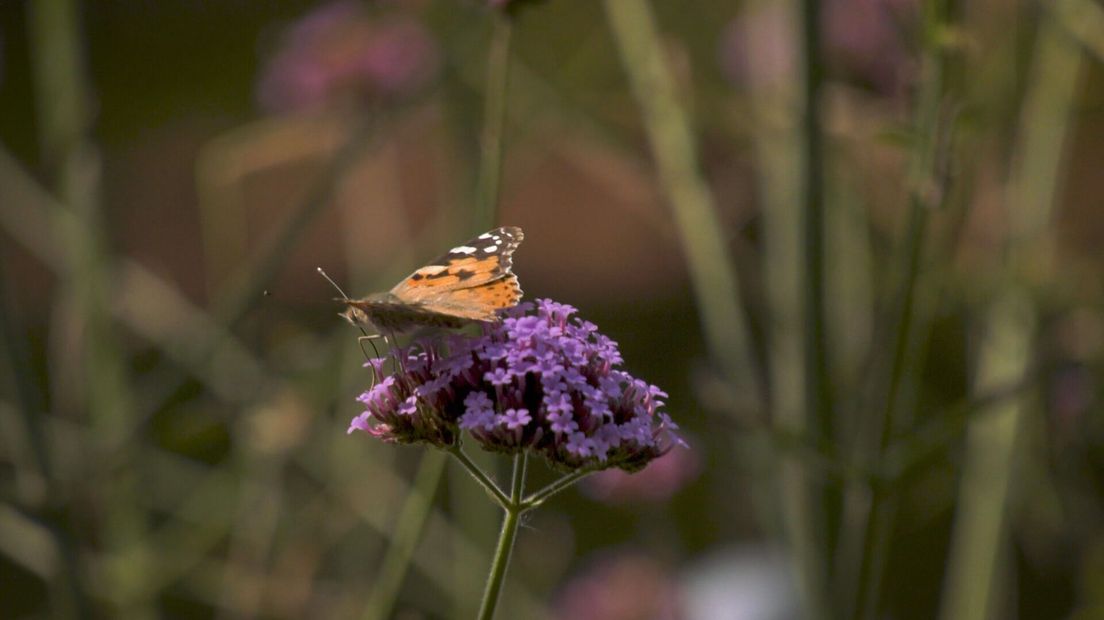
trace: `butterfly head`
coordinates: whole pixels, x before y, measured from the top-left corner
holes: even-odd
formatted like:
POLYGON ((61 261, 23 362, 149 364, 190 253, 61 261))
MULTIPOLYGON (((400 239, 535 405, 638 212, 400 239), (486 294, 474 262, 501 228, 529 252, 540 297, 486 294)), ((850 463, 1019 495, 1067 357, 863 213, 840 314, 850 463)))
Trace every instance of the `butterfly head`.
POLYGON ((379 327, 378 315, 383 312, 401 302, 390 292, 372 293, 364 298, 357 299, 343 298, 336 299, 346 304, 346 309, 339 315, 355 326, 362 327, 379 327))

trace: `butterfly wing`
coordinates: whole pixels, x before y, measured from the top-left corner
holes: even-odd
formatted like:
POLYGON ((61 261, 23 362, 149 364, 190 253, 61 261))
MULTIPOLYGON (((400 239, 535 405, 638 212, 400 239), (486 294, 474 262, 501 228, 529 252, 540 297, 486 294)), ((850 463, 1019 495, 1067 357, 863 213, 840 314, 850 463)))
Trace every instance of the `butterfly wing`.
POLYGON ((344 300, 348 307, 343 316, 355 324, 369 324, 381 329, 397 332, 420 326, 460 327, 465 320, 497 321, 496 310, 516 306, 522 294, 517 278, 512 272, 512 254, 524 238, 518 227, 502 227, 483 234, 451 250, 431 263, 415 271, 387 293, 378 293, 362 299, 344 300))
MULTIPOLYGON (((423 305, 446 298, 453 292, 475 289, 512 275, 512 255, 525 236, 519 227, 501 227, 480 235, 453 249, 437 259, 415 271, 393 288, 390 292, 403 302, 423 305)), ((454 297, 458 304, 461 299, 472 300, 473 294, 454 297)), ((515 277, 512 289, 517 289, 515 277)), ((501 290, 493 289, 496 294, 501 290)))
POLYGON ((454 289, 432 297, 422 302, 421 307, 432 313, 480 321, 497 321, 496 310, 515 306, 521 300, 522 292, 515 274, 511 273, 504 277, 473 287, 454 289))

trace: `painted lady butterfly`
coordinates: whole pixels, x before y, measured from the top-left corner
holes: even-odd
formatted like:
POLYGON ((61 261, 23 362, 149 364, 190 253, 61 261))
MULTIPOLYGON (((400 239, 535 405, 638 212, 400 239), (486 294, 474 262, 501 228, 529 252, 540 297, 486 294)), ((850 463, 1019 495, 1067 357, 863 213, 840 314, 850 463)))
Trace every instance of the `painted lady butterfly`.
POLYGON ((389 291, 370 295, 361 299, 345 299, 348 308, 341 315, 355 325, 371 325, 390 332, 400 332, 423 326, 459 327, 472 320, 493 322, 498 320, 495 310, 516 306, 522 295, 517 276, 511 272, 513 253, 525 237, 519 227, 501 227, 480 235, 415 271, 389 291))

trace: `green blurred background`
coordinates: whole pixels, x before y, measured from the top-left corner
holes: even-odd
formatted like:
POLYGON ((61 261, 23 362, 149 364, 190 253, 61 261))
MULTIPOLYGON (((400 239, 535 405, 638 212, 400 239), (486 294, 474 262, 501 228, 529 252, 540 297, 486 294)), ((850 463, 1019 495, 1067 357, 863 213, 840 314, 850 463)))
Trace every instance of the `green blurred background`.
MULTIPOLYGON (((824 1, 512 0, 507 14, 478 0, 301 1, 2 0, 0 12, 0 618, 74 617, 441 618, 473 616, 499 525, 500 514, 462 470, 421 448, 385 445, 346 430, 370 381, 352 330, 315 267, 321 266, 353 295, 385 289, 428 258, 494 225, 518 225, 527 233, 514 264, 526 294, 570 303, 622 346, 628 371, 670 392, 668 408, 690 443, 631 478, 601 475, 530 514, 520 534, 499 618, 1104 618, 1104 425, 1099 414, 1104 338, 1104 6, 1095 0, 836 0, 824 1)), ((489 455, 480 462, 505 477, 505 465, 489 455)))

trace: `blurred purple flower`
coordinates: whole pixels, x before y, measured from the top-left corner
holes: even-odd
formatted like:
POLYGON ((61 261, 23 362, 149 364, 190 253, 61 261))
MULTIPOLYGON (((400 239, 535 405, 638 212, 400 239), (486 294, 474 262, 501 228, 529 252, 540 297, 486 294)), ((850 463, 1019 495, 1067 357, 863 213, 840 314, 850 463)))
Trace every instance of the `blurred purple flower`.
POLYGON ((680 590, 676 582, 657 561, 638 553, 622 553, 599 559, 565 585, 556 597, 554 617, 575 620, 677 620, 685 617, 680 590))
POLYGON ((658 503, 666 501, 689 482, 695 479, 700 472, 701 463, 692 450, 681 446, 673 449, 661 457, 654 460, 640 472, 630 475, 618 470, 603 471, 590 476, 581 481, 582 489, 587 495, 597 500, 610 503, 624 503, 641 502, 658 503))
POLYGON ((360 4, 351 0, 338 0, 322 6, 300 20, 285 32, 281 45, 268 64, 258 86, 258 100, 266 110, 283 112, 315 109, 342 99, 400 99, 414 94, 435 77, 439 63, 439 51, 433 38, 417 19, 397 14, 379 18, 370 17, 360 4))
MULTIPOLYGON (((463 428, 485 449, 513 454, 525 450, 541 455, 553 465, 569 469, 588 467, 599 469, 617 467, 630 472, 640 470, 681 441, 674 431, 678 428, 661 409, 665 392, 616 368, 622 360, 616 343, 597 332, 595 325, 574 317, 576 308, 545 299, 504 311, 501 323, 485 324, 479 337, 454 335, 442 342, 423 341, 388 353, 398 370, 358 397, 366 410, 352 421, 349 431, 359 430, 391 443, 428 443, 441 447, 455 445, 463 428)), ((382 361, 374 360, 368 364, 378 369, 382 361)))

